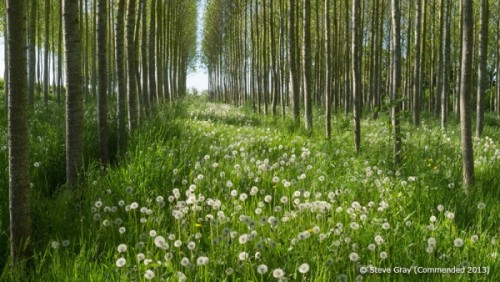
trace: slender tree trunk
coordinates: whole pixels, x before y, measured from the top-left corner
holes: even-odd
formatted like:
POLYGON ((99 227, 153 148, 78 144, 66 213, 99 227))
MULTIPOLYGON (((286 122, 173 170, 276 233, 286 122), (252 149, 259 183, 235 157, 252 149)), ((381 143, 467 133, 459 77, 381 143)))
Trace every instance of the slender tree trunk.
POLYGON ((311 0, 304 0, 303 15, 303 23, 304 41, 302 51, 303 49, 303 74, 304 96, 305 122, 305 126, 306 130, 313 130, 312 117, 312 101, 311 64, 312 66, 311 59, 311 0))
POLYGON ((295 18, 296 0, 290 0, 289 23, 289 49, 290 71, 290 76, 292 89, 292 116, 295 123, 298 124, 300 121, 300 88, 299 79, 297 71, 297 67, 296 63, 297 61, 296 46, 296 23, 295 18))
POLYGON ((147 20, 147 0, 141 0, 142 10, 142 31, 141 46, 142 76, 142 103, 144 111, 144 114, 148 114, 150 110, 150 94, 148 86, 149 81, 148 80, 148 55, 147 20))
POLYGON ((127 18, 126 29, 127 51, 128 73, 128 122, 129 131, 131 132, 135 130, 137 126, 137 88, 135 76, 136 74, 136 47, 134 35, 135 27, 135 20, 136 0, 128 0, 127 18))
POLYGON ((49 94, 49 57, 50 35, 49 37, 50 29, 50 0, 45 0, 45 35, 44 58, 44 104, 46 105, 48 104, 49 94))
POLYGON ((400 13, 399 0, 392 0, 392 41, 391 39, 392 47, 392 81, 391 94, 392 106, 391 115, 393 131, 393 148, 394 162, 396 167, 399 167, 401 160, 400 152, 401 148, 400 123, 399 118, 400 105, 401 79, 401 48, 400 41, 401 43, 400 30, 400 13))
POLYGON ((420 122, 420 93, 422 88, 420 83, 421 71, 421 61, 420 63, 421 55, 421 45, 420 41, 421 37, 421 15, 422 13, 421 8, 421 4, 422 0, 415 0, 416 7, 415 26, 415 57, 413 87, 413 122, 414 126, 419 126, 420 122))
POLYGON ((14 0, 7 0, 7 26, 8 40, 6 44, 9 51, 8 58, 8 70, 10 81, 9 89, 8 120, 9 178, 9 200, 10 222, 10 249, 13 266, 30 258, 32 253, 30 241, 31 231, 30 198, 29 155, 28 103, 27 89, 28 79, 26 69, 27 64, 26 43, 26 1, 14 0))
POLYGON ((155 68, 156 64, 156 56, 157 54, 155 49, 156 45, 156 0, 151 0, 150 14, 149 37, 149 66, 148 64, 149 72, 149 89, 150 97, 151 101, 159 100, 158 93, 156 87, 156 72, 155 68))
POLYGON ((362 42, 361 38, 360 17, 361 13, 360 0, 353 0, 352 13, 352 75, 353 79, 352 83, 353 97, 353 104, 354 126, 354 139, 355 149, 358 154, 360 152, 361 132, 361 127, 360 123, 361 115, 361 64, 360 43, 362 42))
POLYGON ((449 110, 449 86, 450 46, 450 4, 449 0, 443 0, 442 5, 444 5, 443 10, 443 15, 442 44, 442 48, 441 52, 442 60, 441 86, 441 126, 443 129, 446 127, 448 114, 449 110))
POLYGON ((98 116, 99 138, 99 153, 102 167, 106 167, 109 163, 109 150, 107 112, 108 114, 107 95, 108 71, 107 64, 108 64, 107 60, 108 56, 107 51, 107 9, 108 0, 98 0, 97 5, 98 12, 97 17, 97 43, 98 65, 98 116))
POLYGON ((64 0, 63 14, 64 22, 64 39, 66 67, 66 167, 67 181, 70 186, 74 187, 79 183, 80 173, 82 167, 83 143, 83 132, 84 124, 82 94, 81 52, 81 42, 79 21, 78 14, 78 0, 64 0))
POLYGON ((324 34, 325 48, 324 52, 325 70, 324 74, 325 76, 324 86, 325 104, 325 134, 328 139, 331 138, 331 104, 330 97, 331 99, 330 82, 330 40, 329 36, 330 30, 330 15, 329 17, 330 2, 329 0, 325 0, 324 13, 324 34))
POLYGON ((127 93, 126 86, 125 63, 125 53, 124 26, 125 4, 125 0, 119 0, 118 5, 116 22, 115 41, 115 48, 117 75, 118 84, 117 107, 117 116, 118 138, 118 148, 120 153, 124 153, 126 147, 127 139, 126 112, 127 114, 126 101, 127 93))
POLYGON ((462 52, 460 98, 461 139, 461 146, 463 165, 463 182, 466 191, 475 183, 474 170, 474 163, 471 124, 471 104, 472 82, 472 63, 473 41, 474 34, 473 31, 473 5, 472 0, 462 0, 462 27, 463 31, 462 40, 462 52))
POLYGON ((29 54, 28 61, 28 89, 29 105, 32 106, 34 105, 35 93, 36 71, 36 33, 37 11, 38 11, 37 6, 37 0, 32 0, 28 3, 30 3, 30 10, 28 32, 28 37, 29 43, 28 50, 29 54))
POLYGON ((477 91, 476 128, 476 137, 481 137, 484 125, 484 103, 485 93, 487 86, 487 61, 488 53, 487 55, 488 41, 488 23, 489 19, 488 2, 487 0, 481 0, 480 7, 480 23, 481 21, 479 36, 478 75, 477 91))

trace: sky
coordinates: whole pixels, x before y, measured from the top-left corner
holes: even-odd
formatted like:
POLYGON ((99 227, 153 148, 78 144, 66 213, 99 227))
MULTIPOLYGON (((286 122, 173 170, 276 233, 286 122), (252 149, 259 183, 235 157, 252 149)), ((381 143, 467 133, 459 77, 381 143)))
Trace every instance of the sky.
MULTIPOLYGON (((190 89, 195 88, 199 91, 207 90, 208 86, 208 76, 205 69, 202 67, 198 67, 196 71, 188 74, 187 81, 187 88, 190 89)), ((201 31, 203 30, 202 27, 203 22, 202 19, 204 15, 204 9, 205 1, 199 1, 201 2, 198 8, 199 19, 198 20, 198 52, 201 52, 200 48, 201 45, 202 35, 201 31)), ((5 66, 5 59, 4 40, 3 36, 0 36, 0 77, 4 78, 5 66)))

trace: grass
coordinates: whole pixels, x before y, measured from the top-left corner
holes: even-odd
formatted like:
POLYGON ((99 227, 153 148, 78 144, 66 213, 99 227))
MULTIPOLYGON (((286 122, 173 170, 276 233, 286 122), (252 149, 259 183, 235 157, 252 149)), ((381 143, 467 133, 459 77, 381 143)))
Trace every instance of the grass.
MULTIPOLYGON (((436 120, 425 118, 421 127, 415 129, 407 121, 403 122, 403 166, 396 171, 391 160, 391 143, 388 117, 362 121, 362 153, 354 154, 350 120, 338 114, 332 120, 333 138, 326 141, 322 135, 322 111, 315 111, 315 133, 308 133, 280 118, 256 116, 249 108, 240 109, 192 98, 174 105, 160 107, 131 138, 128 151, 104 175, 95 163, 96 147, 95 123, 90 112, 87 116, 87 184, 81 187, 83 202, 75 203, 73 193, 63 189, 55 189, 63 178, 64 152, 59 148, 64 129, 43 123, 31 127, 34 141, 41 135, 42 142, 33 142, 33 162, 39 162, 32 175, 37 201, 33 203, 35 223, 35 267, 26 279, 41 281, 121 281, 125 280, 238 281, 269 281, 280 275, 290 280, 317 281, 408 281, 492 281, 499 280, 498 253, 500 202, 500 147, 499 119, 489 115, 484 138, 474 140, 477 178, 477 184, 466 196, 461 187, 460 131, 453 118, 444 133, 436 120), (428 268, 464 268, 465 274, 414 274, 395 274, 413 266, 424 272, 428 268)), ((22 273, 5 269, 2 280, 19 280, 22 273)), ((2 214, 2 242, 7 242, 6 216, 2 214)), ((0 163, 6 162, 6 150, 0 152, 0 163)), ((0 182, 8 180, 1 170, 0 182)), ((61 121, 60 113, 52 113, 61 121)))

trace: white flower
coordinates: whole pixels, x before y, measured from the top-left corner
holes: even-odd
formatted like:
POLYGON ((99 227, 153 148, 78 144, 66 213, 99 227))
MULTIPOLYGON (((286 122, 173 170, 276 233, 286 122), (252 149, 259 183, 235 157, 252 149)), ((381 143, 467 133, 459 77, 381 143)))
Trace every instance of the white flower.
POLYGON ((157 232, 154 230, 150 230, 149 234, 151 238, 152 237, 156 237, 157 236, 157 232))
POLYGON ((60 245, 61 244, 57 241, 53 241, 51 244, 51 247, 54 249, 58 249, 60 245))
POLYGON ((124 227, 120 227, 119 229, 119 233, 122 234, 124 234, 126 232, 126 228, 124 227))
POLYGON ((356 253, 354 252, 349 255, 349 259, 354 262, 358 260, 359 259, 359 255, 356 253))
POLYGON ((282 269, 278 268, 276 269, 274 269, 273 272, 273 277, 278 279, 284 277, 285 273, 282 269))
POLYGON ((454 246, 458 248, 462 247, 464 243, 462 239, 460 238, 456 238, 454 241, 454 246))
POLYGON ((374 244, 370 244, 369 243, 368 248, 370 251, 374 251, 376 247, 376 245, 374 244))
POLYGON ((453 220, 455 218, 455 214, 452 212, 449 212, 445 213, 446 217, 451 220, 453 220))
POLYGON ((436 222, 437 219, 436 216, 431 216, 430 218, 430 222, 436 222))
POLYGON ((442 205, 438 205, 437 208, 439 212, 443 212, 444 210, 444 206, 442 205))
POLYGON ((477 235, 472 235, 471 237, 471 241, 475 243, 476 242, 479 240, 479 236, 477 235))
POLYGON ((182 266, 186 267, 189 266, 190 262, 188 258, 187 257, 183 257, 180 262, 182 266))
POLYGON ((139 253, 138 255, 137 253, 137 260, 140 262, 144 260, 145 259, 145 255, 143 253, 139 253))
POLYGON ((430 237, 427 242, 428 242, 428 246, 431 247, 435 247, 436 245, 436 239, 432 237, 430 237))
POLYGON ((303 274, 307 273, 308 272, 310 268, 308 264, 306 263, 304 263, 300 265, 298 269, 299 272, 303 274))
POLYGON ((139 206, 137 202, 133 202, 132 204, 131 202, 130 209, 132 209, 133 210, 138 208, 139 206))
POLYGON ((248 241, 248 235, 246 234, 242 234, 239 238, 239 243, 242 244, 246 244, 248 241))
POLYGON ((177 240, 174 242, 174 246, 178 248, 182 246, 182 241, 181 240, 177 240))
POLYGON ((123 253, 127 251, 127 245, 125 244, 120 244, 117 248, 117 249, 119 253, 123 253))
POLYGON ((390 228, 390 224, 388 222, 384 222, 382 225, 382 228, 385 230, 389 230, 390 228))
POLYGON ((200 256, 202 257, 198 257, 197 261, 197 265, 201 266, 206 265, 207 265, 209 261, 208 257, 200 256))
POLYGON ((155 273, 151 270, 148 269, 145 273, 144 276, 147 280, 151 280, 155 277, 155 273))
POLYGON ((122 257, 120 258, 116 261, 116 266, 119 268, 123 267, 126 263, 126 259, 122 257))
POLYGON ((187 248, 192 251, 196 248, 196 243, 192 241, 191 241, 187 244, 187 248))
POLYGON ((168 245, 168 244, 163 236, 157 236, 156 238, 155 236, 154 242, 157 247, 162 249, 167 250, 169 246, 168 245))
POLYGON ((268 269, 268 267, 264 264, 262 264, 257 267, 257 272, 262 275, 266 273, 267 273, 268 269))
POLYGON ((246 261, 244 260, 248 259, 249 256, 247 252, 241 252, 238 257, 240 261, 246 261))
POLYGON ((379 255, 382 260, 385 260, 388 256, 388 255, 385 251, 381 251, 379 255))
POLYGON ((482 210, 486 208, 486 204, 482 202, 478 203, 477 208, 481 210, 482 210))
POLYGON ((70 243, 69 240, 63 240, 62 243, 63 248, 64 247, 68 247, 70 243))

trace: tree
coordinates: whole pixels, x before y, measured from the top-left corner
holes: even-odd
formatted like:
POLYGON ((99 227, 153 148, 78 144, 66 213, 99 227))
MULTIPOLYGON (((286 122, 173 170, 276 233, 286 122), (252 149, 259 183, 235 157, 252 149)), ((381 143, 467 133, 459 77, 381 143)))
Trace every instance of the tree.
POLYGON ((9 67, 9 78, 8 131, 9 165, 9 197, 11 256, 14 263, 21 262, 31 256, 31 248, 29 242, 31 234, 30 199, 29 153, 28 109, 27 92, 28 77, 26 68, 27 64, 26 43, 26 0, 8 0, 7 5, 8 53, 9 67))
POLYGON ((359 0, 353 0, 352 13, 352 30, 353 28, 352 37, 352 76, 353 104, 354 126, 354 139, 355 149, 358 154, 360 152, 361 128, 360 124, 361 112, 361 94, 362 96, 361 87, 361 58, 360 45, 362 41, 361 38, 361 31, 360 27, 361 19, 361 9, 359 0))
POLYGON ((473 5, 472 0, 462 0, 462 43, 461 74, 460 97, 460 106, 461 136, 461 147, 463 166, 463 183, 466 190, 472 186, 475 182, 474 169, 474 163, 471 126, 471 104, 470 106, 472 89, 472 63, 473 41, 473 5))
POLYGON ((330 40, 329 36, 330 20, 329 14, 330 4, 330 0, 325 0, 324 13, 324 25, 325 49, 324 53, 325 57, 325 73, 324 71, 325 79, 325 85, 324 89, 325 101, 325 134, 327 138, 331 138, 331 108, 330 73, 330 40))
POLYGON ((151 101, 159 100, 158 93, 156 87, 156 70, 155 68, 156 64, 156 60, 155 55, 157 54, 155 49, 156 45, 156 36, 155 38, 156 32, 156 0, 152 0, 151 3, 150 14, 149 37, 149 66, 148 64, 149 72, 149 89, 150 97, 151 101))
POLYGON ((115 31, 115 44, 116 52, 115 50, 116 72, 118 84, 117 105, 117 117, 118 139, 118 149, 122 154, 125 150, 127 139, 126 114, 126 97, 127 92, 126 87, 125 64, 125 51, 124 47, 125 43, 124 38, 124 26, 125 4, 125 0, 119 0, 118 2, 115 31))
POLYGON ((129 130, 130 132, 134 131, 137 126, 137 88, 135 76, 136 74, 136 63, 137 59, 135 37, 135 20, 136 0, 128 0, 127 19, 126 27, 127 45, 128 78, 128 122, 129 130))
POLYGON ((477 90, 476 129, 476 137, 480 137, 482 133, 484 125, 484 103, 485 91, 487 87, 487 61, 488 53, 487 55, 488 43, 488 23, 489 19, 488 2, 487 0, 481 0, 480 5, 480 22, 479 43, 478 66, 477 90))
POLYGON ((391 116, 393 132, 393 148, 394 162, 397 168, 400 164, 401 139, 400 132, 400 123, 399 116, 400 106, 401 76, 401 50, 400 21, 400 6, 399 0, 392 0, 391 11, 392 27, 391 40, 392 46, 391 50, 392 64, 392 74, 391 97, 392 108, 391 111, 391 116))
POLYGON ((422 13, 421 4, 422 0, 416 0, 415 3, 416 7, 415 26, 415 59, 413 79, 413 124, 418 127, 420 123, 420 93, 422 88, 420 83, 421 73, 421 64, 420 60, 421 56, 421 17, 422 13))
POLYGON ((82 167, 83 141, 83 131, 84 127, 82 94, 81 51, 81 38, 79 20, 79 13, 78 0, 64 0, 63 13, 64 43, 66 71, 66 161, 66 174, 68 184, 73 187, 77 185, 80 177, 79 172, 82 167))
POLYGON ((296 23, 295 18, 296 0, 290 0, 289 15, 289 37, 288 39, 289 43, 289 55, 290 73, 290 77, 292 89, 291 88, 292 100, 292 116, 295 123, 298 124, 300 121, 300 88, 298 75, 296 61, 297 63, 296 44, 296 23))
POLYGON ((32 106, 34 102, 35 89, 36 71, 36 33, 37 11, 37 0, 30 0, 29 4, 30 8, 29 22, 28 31, 28 51, 29 55, 28 60, 28 90, 29 104, 32 106))
POLYGON ((108 124, 107 119, 108 110, 107 99, 107 85, 108 81, 107 56, 108 58, 107 49, 107 4, 108 0, 98 0, 97 5, 97 44, 98 66, 98 114, 99 148, 99 153, 102 166, 106 167, 109 162, 108 124))
POLYGON ((304 97, 305 119, 305 126, 306 130, 312 130, 312 101, 311 64, 311 0, 304 0, 303 15, 303 31, 304 35, 303 52, 302 56, 303 58, 303 79, 304 97))

